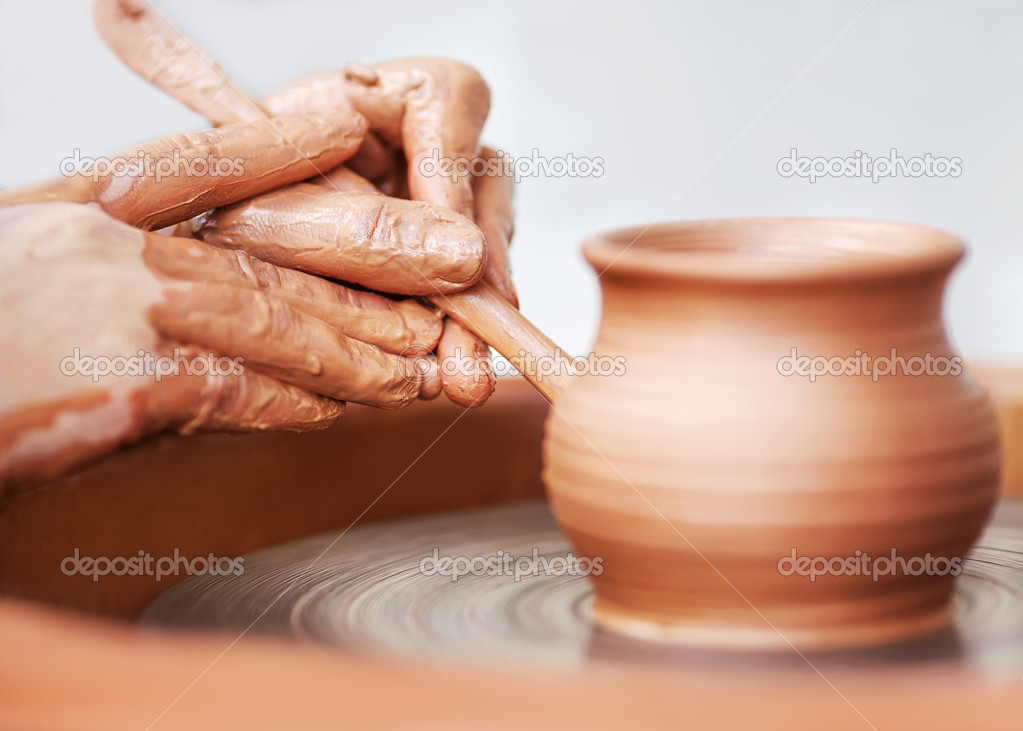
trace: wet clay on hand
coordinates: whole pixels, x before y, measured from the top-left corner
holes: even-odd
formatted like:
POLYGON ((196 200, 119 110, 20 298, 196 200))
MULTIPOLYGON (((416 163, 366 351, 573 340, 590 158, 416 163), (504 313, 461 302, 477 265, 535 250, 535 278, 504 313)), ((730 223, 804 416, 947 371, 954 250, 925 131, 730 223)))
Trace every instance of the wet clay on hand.
POLYGON ((355 112, 326 118, 310 115, 264 119, 201 131, 175 134, 136 145, 112 156, 132 163, 123 170, 111 168, 82 170, 72 177, 0 193, 0 206, 60 200, 84 203, 94 202, 117 219, 151 231, 183 221, 214 208, 308 178, 319 170, 333 167, 354 155, 366 131, 365 120, 355 112))
MULTIPOLYGON (((431 155, 474 160, 478 152, 478 137, 489 108, 489 90, 477 72, 466 65, 444 59, 418 59, 389 62, 370 68, 357 65, 296 84, 258 104, 248 99, 217 69, 211 74, 208 59, 145 1, 98 0, 94 14, 102 36, 127 65, 180 100, 217 121, 248 119, 255 111, 279 114, 318 110, 328 114, 360 111, 371 119, 371 131, 350 164, 369 181, 395 191, 406 189, 413 199, 450 209, 487 225, 488 248, 495 253, 486 264, 483 276, 509 301, 517 303, 505 251, 511 235, 511 187, 508 180, 487 181, 482 209, 473 205, 474 179, 423 174, 419 163, 431 155), (187 76, 179 69, 204 67, 192 89, 180 81, 187 76), (396 172, 407 176, 407 186, 393 185, 396 172), (148 42, 154 33, 161 39, 148 42)), ((485 351, 485 344, 469 330, 452 323, 437 355, 454 363, 445 376, 445 392, 456 402, 469 406, 480 405, 493 390, 494 382, 489 368, 474 366, 477 354, 485 351)), ((292 220, 307 220, 326 208, 307 195, 297 199, 309 204, 286 215, 292 220)), ((339 176, 342 190, 354 180, 346 173, 339 176)), ((378 288, 393 291, 402 287, 399 280, 378 288)), ((240 236, 233 236, 232 245, 246 247, 240 236)), ((434 304, 444 308, 443 298, 434 298, 434 304)), ((449 288, 436 287, 442 295, 449 288)), ((336 262, 329 270, 342 267, 336 262)))
POLYGON ((342 414, 345 400, 391 409, 409 404, 423 391, 440 392, 436 367, 425 354, 441 338, 441 322, 437 314, 410 300, 397 302, 268 264, 246 254, 219 249, 195 240, 152 235, 117 221, 93 207, 67 202, 0 207, 0 252, 5 310, 12 321, 31 325, 2 333, 0 346, 11 364, 0 387, 4 429, 0 433, 0 488, 47 480, 134 440, 168 428, 184 433, 212 430, 306 430, 327 427, 342 414), (154 364, 157 359, 177 364, 158 373, 154 364), (419 350, 416 369, 404 356, 419 350), (111 372, 96 370, 100 362, 110 364, 111 372))
MULTIPOLYGON (((301 81, 262 101, 264 106, 275 113, 292 113, 297 110, 355 109, 365 115, 375 135, 403 150, 407 165, 407 180, 410 197, 473 216, 484 232, 489 253, 484 279, 493 285, 495 292, 517 305, 506 252, 511 236, 511 180, 498 176, 465 176, 460 178, 424 173, 424 166, 433 156, 447 160, 471 161, 479 157, 478 139, 489 108, 489 89, 473 68, 447 59, 420 59, 390 61, 370 67, 353 64, 338 72, 317 75, 301 81), (479 202, 474 204, 474 188, 483 193, 479 202)), ((438 349, 438 359, 451 365, 444 369, 444 391, 454 402, 469 406, 481 405, 496 384, 486 361, 478 356, 486 351, 484 343, 478 336, 481 323, 450 323, 438 349)), ((449 303, 438 296, 431 301, 446 312, 449 303)), ((488 161, 498 156, 488 148, 482 152, 488 161)), ((373 160, 373 164, 387 166, 378 155, 373 160)))
POLYGON ((243 250, 275 264, 327 276, 381 291, 403 294, 428 294, 452 292, 471 286, 484 275, 485 246, 478 228, 464 216, 422 203, 394 199, 374 193, 334 190, 322 186, 295 184, 211 213, 198 221, 195 234, 210 244, 243 250))
POLYGON ((265 117, 263 110, 250 102, 245 94, 228 81, 213 58, 203 53, 188 39, 179 33, 165 16, 149 3, 136 0, 100 0, 93 3, 94 24, 103 41, 123 61, 152 84, 164 90, 218 126, 239 121, 254 121, 265 117))

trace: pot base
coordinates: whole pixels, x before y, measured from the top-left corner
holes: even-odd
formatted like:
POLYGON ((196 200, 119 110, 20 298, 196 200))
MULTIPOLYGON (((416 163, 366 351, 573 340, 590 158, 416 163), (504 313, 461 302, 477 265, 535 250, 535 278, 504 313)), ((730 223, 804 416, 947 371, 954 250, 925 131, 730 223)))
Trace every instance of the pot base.
POLYGON ((952 624, 955 604, 951 600, 928 612, 907 617, 901 616, 888 620, 873 620, 862 622, 850 622, 835 626, 809 627, 794 627, 771 622, 766 618, 746 624, 716 622, 712 619, 665 621, 650 618, 597 598, 592 606, 592 615, 596 624, 613 632, 644 641, 708 649, 773 651, 790 649, 805 650, 835 650, 865 647, 909 640, 938 632, 952 624))

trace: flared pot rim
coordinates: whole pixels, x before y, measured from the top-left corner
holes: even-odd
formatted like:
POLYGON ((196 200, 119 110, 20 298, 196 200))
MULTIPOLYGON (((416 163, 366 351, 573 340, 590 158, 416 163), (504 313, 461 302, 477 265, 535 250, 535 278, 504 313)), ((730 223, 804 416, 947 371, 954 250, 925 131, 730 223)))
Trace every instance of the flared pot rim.
POLYGON ((696 279, 742 282, 826 282, 857 281, 928 274, 947 274, 966 253, 961 238, 941 230, 921 225, 869 219, 797 217, 763 217, 676 221, 613 230, 589 238, 583 245, 583 255, 600 276, 638 276, 647 278, 696 279))

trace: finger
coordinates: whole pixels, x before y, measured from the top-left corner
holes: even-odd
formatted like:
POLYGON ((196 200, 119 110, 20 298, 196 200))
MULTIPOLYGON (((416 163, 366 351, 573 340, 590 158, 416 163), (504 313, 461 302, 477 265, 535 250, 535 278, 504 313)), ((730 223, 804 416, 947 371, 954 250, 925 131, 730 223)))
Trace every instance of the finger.
MULTIPOLYGON (((329 116, 354 108, 371 117, 371 124, 394 145, 403 148, 407 159, 409 192, 411 198, 444 206, 471 218, 473 212, 471 185, 466 177, 447 178, 422 174, 419 165, 432 155, 471 160, 477 152, 479 135, 489 109, 490 91, 478 73, 467 65, 444 59, 424 59, 389 62, 372 69, 352 65, 340 74, 323 74, 303 80, 266 100, 265 108, 249 99, 205 54, 144 0, 97 0, 94 12, 101 35, 125 63, 164 90, 218 123, 258 119, 266 112, 276 115, 297 111, 321 111, 329 116)), ((381 159, 372 140, 362 155, 381 159)), ((368 180, 381 185, 384 179, 368 174, 368 180)), ((365 172, 359 159, 356 170, 365 172)))
POLYGON ((443 386, 437 359, 432 353, 424 353, 420 352, 405 357, 399 360, 399 368, 403 377, 414 377, 421 382, 418 398, 422 400, 431 400, 439 396, 442 391, 443 386))
MULTIPOLYGON (((208 374, 204 376, 180 374, 163 380, 161 387, 148 390, 149 406, 147 412, 165 421, 178 432, 184 434, 218 431, 250 432, 267 430, 303 432, 327 428, 343 415, 345 404, 250 370, 226 375, 208 374)), ((219 357, 212 354, 200 354, 196 348, 181 348, 193 357, 219 357)))
POLYGON ((146 237, 143 258, 150 269, 168 277, 198 283, 234 285, 267 293, 296 310, 312 316, 350 337, 379 347, 392 354, 428 352, 436 346, 441 334, 441 316, 413 300, 394 301, 374 293, 354 290, 305 273, 277 267, 250 256, 244 252, 216 248, 195 240, 151 235, 146 237))
MULTIPOLYGON (((328 117, 336 114, 349 115, 353 112, 346 99, 331 90, 328 76, 326 84, 321 84, 314 78, 297 83, 268 98, 269 108, 254 101, 229 79, 212 58, 203 52, 150 4, 142 0, 95 0, 94 17, 101 36, 122 61, 148 81, 206 117, 216 126, 245 121, 255 121, 272 116, 317 115, 328 117)), ((374 136, 367 134, 362 144, 352 157, 351 164, 371 175, 373 180, 384 180, 394 172, 392 155, 374 136)), ((329 173, 312 178, 308 182, 319 184, 324 178, 358 176, 343 167, 329 173)), ((358 189, 376 189, 367 179, 358 189)))
MULTIPOLYGON (((268 98, 265 106, 253 100, 231 81, 210 56, 204 53, 161 13, 145 0, 95 0, 94 18, 101 37, 122 61, 148 81, 209 119, 217 126, 244 121, 253 121, 272 116, 285 116, 314 114, 326 117, 351 114, 353 110, 345 97, 343 78, 337 74, 326 74, 301 80, 268 98)), ((390 153, 373 135, 368 134, 351 162, 367 175, 373 181, 384 179, 394 171, 390 153)))
MULTIPOLYGON (((269 108, 254 101, 223 72, 213 59, 183 34, 158 10, 144 0, 94 0, 94 18, 101 37, 124 63, 151 83, 209 119, 216 126, 246 121, 256 121, 270 116, 317 115, 328 117, 339 114, 349 115, 353 112, 336 75, 324 75, 322 82, 315 77, 298 82, 269 98, 269 108)), ((369 172, 372 180, 382 180, 394 170, 390 152, 372 135, 368 135, 352 160, 357 169, 369 172)))
POLYGON ((272 264, 358 284, 375 290, 411 295, 458 291, 481 279, 486 260, 483 236, 469 219, 449 211, 417 202, 400 200, 370 193, 328 190, 316 185, 300 184, 280 189, 234 206, 214 211, 202 219, 196 233, 205 241, 221 247, 243 250, 272 264))
POLYGON ((467 407, 474 407, 482 405, 492 393, 496 385, 489 359, 489 350, 484 342, 450 318, 445 318, 443 333, 437 347, 437 357, 439 362, 443 392, 456 404, 467 407))
POLYGON ((443 387, 443 382, 439 370, 438 362, 435 356, 417 356, 406 360, 419 361, 425 361, 419 369, 423 376, 423 380, 420 388, 419 397, 420 400, 428 401, 436 398, 442 393, 443 387))
POLYGON ((302 114, 330 114, 340 111, 354 111, 347 95, 347 84, 343 72, 329 71, 304 77, 275 92, 259 100, 260 106, 275 116, 302 114))
MULTIPOLYGON (((304 78, 260 100, 259 105, 270 114, 276 116, 303 114, 315 114, 328 115, 339 111, 346 112, 354 111, 347 97, 347 83, 343 72, 327 72, 304 78)), ((373 133, 368 132, 359 149, 346 165, 375 185, 392 179, 395 173, 395 152, 390 149, 373 133)))
POLYGON ((489 110, 490 96, 488 87, 478 72, 464 64, 445 59, 410 59, 389 62, 369 68, 353 64, 345 68, 346 95, 353 108, 365 115, 371 128, 392 144, 401 146, 408 164, 408 183, 412 198, 452 209, 468 217, 473 213, 471 184, 467 176, 446 176, 430 173, 430 158, 471 161, 477 156, 480 133, 489 110))
POLYGON ((97 178, 96 199, 107 213, 134 226, 150 230, 175 224, 218 206, 226 205, 311 176, 338 166, 355 152, 365 132, 365 120, 357 114, 345 114, 326 119, 319 117, 292 117, 237 124, 203 131, 170 135, 127 150, 81 173, 97 178))
POLYGON ((420 384, 415 378, 402 377, 399 356, 390 355, 373 346, 348 337, 308 314, 298 311, 266 293, 223 284, 181 283, 166 285, 164 301, 150 307, 149 318, 155 328, 170 339, 193 343, 219 352, 243 358, 246 371, 252 369, 304 389, 339 400, 356 402, 384 408, 397 408, 407 405, 417 397, 420 384))
MULTIPOLYGON (((553 403, 567 387, 575 371, 572 360, 561 348, 529 321, 487 282, 483 281, 462 292, 446 295, 434 295, 428 299, 433 305, 474 334, 505 357, 537 390, 553 403)), ((445 363, 444 374, 451 372, 445 363)))
POLYGON ((102 39, 123 63, 148 81, 182 102, 217 125, 262 119, 266 114, 229 80, 212 58, 205 54, 188 39, 158 10, 143 0, 93 0, 94 23, 102 39))
MULTIPOLYGON (((254 101, 224 73, 212 57, 205 53, 181 32, 158 10, 145 0, 94 0, 94 20, 102 38, 122 61, 148 81, 207 118, 216 126, 263 119, 273 116, 317 115, 329 118, 335 114, 351 115, 352 109, 343 96, 336 99, 313 80, 300 83, 282 91, 276 98, 271 111, 254 101)), ((354 156, 356 165, 373 165, 378 159, 390 155, 376 138, 368 135, 354 156)), ((390 164, 379 172, 381 176, 390 171, 390 164)))
POLYGON ((512 205, 514 190, 514 179, 504 174, 503 155, 488 147, 482 147, 481 158, 487 161, 486 174, 473 178, 475 222, 483 234, 487 247, 487 263, 484 279, 494 286, 505 299, 518 308, 518 298, 511 277, 508 249, 514 230, 514 215, 512 205))

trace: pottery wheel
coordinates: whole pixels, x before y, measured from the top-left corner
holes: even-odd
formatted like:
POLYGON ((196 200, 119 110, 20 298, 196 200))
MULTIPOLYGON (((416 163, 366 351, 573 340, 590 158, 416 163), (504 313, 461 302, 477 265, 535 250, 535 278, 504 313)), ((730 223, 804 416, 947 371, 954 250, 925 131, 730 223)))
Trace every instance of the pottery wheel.
MULTIPOLYGON (((589 614, 591 590, 585 576, 558 573, 571 550, 541 501, 505 507, 392 522, 315 536, 246 556, 243 576, 197 576, 180 583, 158 598, 143 614, 143 623, 228 631, 271 634, 358 650, 434 657, 537 664, 634 661, 720 667, 806 664, 796 653, 727 653, 669 647, 623 638, 596 628, 589 614), (500 557, 499 550, 515 560, 546 561, 550 571, 539 570, 517 578, 502 568, 457 577, 430 571, 429 557, 500 557)), ((946 665, 956 671, 1017 678, 1023 671, 1023 501, 1005 500, 966 561, 957 585, 957 612, 954 626, 937 635, 879 648, 813 654, 814 664, 873 665, 913 664, 946 665)), ((529 573, 530 565, 519 561, 519 568, 529 573)))

